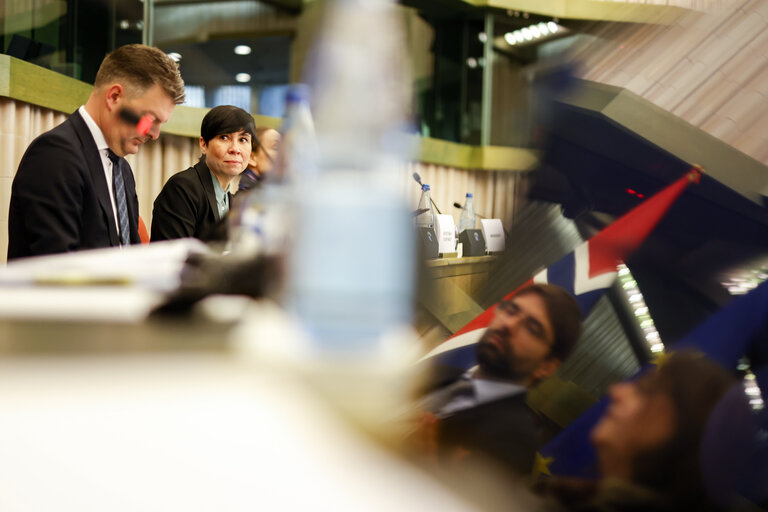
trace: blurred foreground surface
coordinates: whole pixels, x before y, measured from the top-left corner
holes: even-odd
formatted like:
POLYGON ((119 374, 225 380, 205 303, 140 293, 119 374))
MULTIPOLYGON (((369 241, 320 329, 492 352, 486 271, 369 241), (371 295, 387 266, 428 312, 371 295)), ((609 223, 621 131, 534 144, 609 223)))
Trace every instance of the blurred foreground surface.
POLYGON ((146 355, 10 356, 0 361, 0 508, 4 511, 58 510, 251 510, 263 507, 278 510, 466 510, 472 509, 425 476, 368 439, 331 409, 305 381, 296 375, 257 367, 229 353, 188 353, 146 355))

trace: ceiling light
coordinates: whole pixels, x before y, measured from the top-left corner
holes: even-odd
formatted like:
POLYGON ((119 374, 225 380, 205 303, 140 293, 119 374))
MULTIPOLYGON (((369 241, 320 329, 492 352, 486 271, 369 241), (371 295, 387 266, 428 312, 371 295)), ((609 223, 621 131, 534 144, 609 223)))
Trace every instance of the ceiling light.
POLYGON ((251 79, 251 75, 247 73, 238 73, 235 77, 236 81, 242 83, 246 83, 250 81, 251 79))
POLYGON ((234 49, 234 53, 238 55, 248 55, 250 54, 252 50, 250 46, 246 45, 237 45, 234 49))
POLYGON ((176 52, 170 52, 167 54, 169 58, 170 58, 175 62, 180 62, 182 58, 182 56, 180 53, 176 52))
POLYGON ((537 25, 531 25, 529 28, 533 37, 536 38, 542 37, 540 36, 542 35, 540 32, 537 25))
POLYGON ((478 35, 478 39, 481 43, 485 43, 487 40, 487 34, 484 32, 480 32, 478 35))
POLYGON ((505 41, 510 45, 513 46, 517 43, 514 33, 510 32, 507 32, 504 36, 505 41))
POLYGON ((467 65, 471 68, 473 69, 477 67, 478 65, 477 59, 476 59, 473 57, 469 57, 467 60, 467 65))
POLYGON ((525 39, 525 40, 529 41, 533 39, 533 36, 531 32, 530 28, 526 27, 521 30, 522 34, 525 39))
POLYGON ((549 30, 546 23, 542 22, 537 25, 537 26, 539 30, 542 35, 547 35, 549 34, 549 30))
POLYGON ((558 24, 553 21, 551 21, 547 23, 547 25, 549 32, 554 34, 554 33, 558 32, 559 28, 558 24))

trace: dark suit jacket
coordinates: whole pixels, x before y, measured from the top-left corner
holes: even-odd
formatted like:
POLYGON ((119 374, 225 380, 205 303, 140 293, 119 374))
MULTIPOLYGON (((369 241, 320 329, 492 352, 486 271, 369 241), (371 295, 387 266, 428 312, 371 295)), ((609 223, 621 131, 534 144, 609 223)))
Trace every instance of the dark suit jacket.
MULTIPOLYGON (((102 161, 95 142, 81 115, 76 111, 62 124, 36 138, 26 150, 13 181, 8 222, 9 234, 8 259, 119 245, 119 234, 116 226, 102 161)), ((138 204, 133 173, 127 162, 123 158, 122 165, 129 217, 131 243, 139 243, 138 226, 138 204)))
MULTIPOLYGON (((532 469, 537 448, 537 438, 534 412, 526 405, 526 393, 520 393, 456 412, 440 420, 438 430, 438 444, 442 451, 449 452, 458 446, 471 452, 469 458, 473 458, 479 455, 499 463, 517 475, 529 475, 532 469)), ((437 388, 451 384, 455 379, 446 382, 442 377, 437 388)), ((446 374, 441 372, 440 378, 446 374)))
MULTIPOLYGON (((166 183, 154 203, 150 240, 155 241, 192 237, 205 241, 220 240, 224 238, 225 229, 219 216, 211 174, 203 156, 197 164, 172 176, 166 183)), ((229 194, 230 205, 233 195, 229 194)))

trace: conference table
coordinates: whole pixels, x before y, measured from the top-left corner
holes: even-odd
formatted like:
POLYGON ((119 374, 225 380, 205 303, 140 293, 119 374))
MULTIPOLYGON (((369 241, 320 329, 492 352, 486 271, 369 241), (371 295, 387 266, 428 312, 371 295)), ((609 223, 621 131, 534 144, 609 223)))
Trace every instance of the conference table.
POLYGON ((391 334, 387 351, 340 358, 317 351, 293 318, 271 299, 216 294, 199 301, 184 315, 160 315, 152 312, 178 282, 174 280, 195 242, 186 242, 121 251, 85 253, 0 267, 0 511, 63 510, 250 510, 263 507, 278 510, 478 510, 474 503, 411 463, 394 446, 399 411, 406 407, 417 377, 414 364, 423 351, 412 327, 391 334))
POLYGON ((382 410, 361 410, 357 405, 366 389, 379 405, 396 403, 394 379, 403 375, 395 364, 388 368, 362 361, 359 368, 337 361, 324 361, 292 357, 290 324, 274 304, 233 297, 223 298, 229 308, 241 308, 243 321, 226 319, 148 320, 137 324, 0 318, 0 508, 4 511, 62 510, 83 511, 194 510, 472 510, 477 509, 393 452, 364 418, 382 410), (263 336, 287 342, 271 348, 252 341, 263 336))

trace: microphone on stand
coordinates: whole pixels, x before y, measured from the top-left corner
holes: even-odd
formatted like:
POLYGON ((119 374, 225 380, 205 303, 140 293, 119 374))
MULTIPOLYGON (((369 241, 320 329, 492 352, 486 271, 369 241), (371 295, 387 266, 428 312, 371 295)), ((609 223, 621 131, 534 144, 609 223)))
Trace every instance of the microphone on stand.
MULTIPOLYGON (((415 181, 421 186, 423 186, 421 179, 421 178, 418 172, 414 172, 412 175, 415 181)), ((438 214, 442 214, 440 210, 430 195, 430 200, 433 206, 437 212, 438 214)))
POLYGON ((121 119, 127 123, 135 126, 138 132, 142 135, 147 135, 152 128, 154 121, 153 117, 151 115, 147 114, 141 116, 132 110, 125 108, 119 110, 118 114, 121 119))
MULTIPOLYGON (((464 208, 460 203, 456 202, 454 202, 453 205, 456 208, 461 209, 463 210, 464 208)), ((475 212, 475 215, 478 217, 482 218, 487 219, 487 217, 481 215, 475 212)))
MULTIPOLYGON (((464 207, 459 203, 454 201, 453 205, 455 208, 462 209, 463 211, 464 207)), ((503 227, 503 230, 506 237, 508 239, 510 238, 509 234, 506 228, 503 227)), ((482 218, 482 219, 486 219, 488 218, 479 214, 475 213, 476 216, 482 218)))

